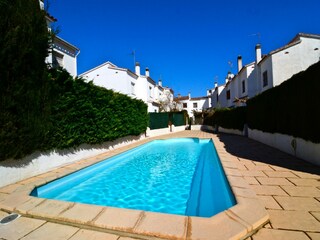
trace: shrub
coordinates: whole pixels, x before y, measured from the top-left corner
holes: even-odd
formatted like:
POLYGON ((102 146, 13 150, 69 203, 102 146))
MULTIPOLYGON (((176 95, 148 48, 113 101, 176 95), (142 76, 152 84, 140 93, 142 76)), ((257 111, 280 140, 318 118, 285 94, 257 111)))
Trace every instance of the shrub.
POLYGON ((242 131, 246 122, 246 107, 238 107, 232 109, 228 108, 224 108, 216 110, 214 113, 208 114, 204 120, 204 124, 207 125, 213 126, 217 125, 220 126, 224 128, 233 129, 237 129, 241 131, 242 131))
POLYGON ((125 95, 111 91, 101 87, 96 86, 91 82, 88 83, 83 80, 78 78, 74 80, 67 72, 61 71, 52 82, 54 86, 53 88, 59 96, 52 107, 52 114, 51 121, 52 125, 50 133, 48 136, 48 142, 47 147, 52 148, 65 148, 78 146, 83 143, 96 144, 114 140, 118 138, 130 135, 138 135, 146 131, 148 122, 147 105, 140 100, 133 99, 125 95))
POLYGON ((278 86, 268 90, 257 96, 247 101, 248 113, 248 126, 252 129, 256 129, 267 132, 274 133, 276 132, 290 135, 312 141, 316 143, 320 143, 320 117, 319 110, 320 96, 319 92, 320 86, 320 61, 310 67, 305 71, 299 73, 293 76, 288 80, 278 86))

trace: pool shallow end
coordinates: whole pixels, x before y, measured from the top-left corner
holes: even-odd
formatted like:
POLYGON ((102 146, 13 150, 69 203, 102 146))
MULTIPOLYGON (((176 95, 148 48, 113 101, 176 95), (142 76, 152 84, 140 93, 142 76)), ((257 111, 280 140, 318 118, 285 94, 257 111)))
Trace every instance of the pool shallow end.
POLYGON ((134 236, 147 239, 151 237, 178 239, 243 239, 252 234, 261 227, 268 221, 268 214, 246 182, 237 168, 237 159, 225 151, 222 145, 216 144, 217 140, 214 135, 210 135, 213 139, 226 174, 238 204, 210 218, 190 217, 133 210, 98 206, 82 204, 77 204, 53 200, 49 200, 28 196, 35 186, 39 186, 88 165, 92 164, 106 157, 100 155, 101 159, 93 158, 69 165, 51 172, 34 177, 6 187, 8 194, 0 194, 0 209, 7 211, 14 211, 25 215, 57 222, 64 222, 70 225, 80 226, 110 232, 114 232, 124 236, 134 236))

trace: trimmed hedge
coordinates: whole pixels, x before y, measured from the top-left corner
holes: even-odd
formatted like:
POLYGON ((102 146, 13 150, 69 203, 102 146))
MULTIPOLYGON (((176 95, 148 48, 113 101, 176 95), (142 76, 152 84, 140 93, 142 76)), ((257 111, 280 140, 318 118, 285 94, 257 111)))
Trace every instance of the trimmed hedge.
POLYGON ((217 125, 222 127, 224 128, 233 129, 237 129, 241 131, 242 131, 246 122, 246 107, 239 107, 235 108, 231 108, 233 109, 228 108, 224 108, 216 110, 213 114, 209 114, 205 117, 204 121, 204 125, 208 125, 213 126, 217 125))
POLYGON ((96 86, 91 82, 87 83, 82 79, 73 80, 71 76, 66 77, 67 72, 63 71, 54 76, 55 81, 52 81, 55 90, 59 97, 52 107, 52 115, 51 120, 52 126, 48 138, 47 147, 52 148, 63 148, 76 147, 83 143, 94 144, 98 144, 107 141, 111 141, 125 136, 134 135, 138 135, 146 131, 148 123, 147 106, 143 101, 134 99, 122 94, 111 91, 101 87, 96 86))
POLYGON ((169 112, 153 113, 149 113, 149 126, 151 130, 156 129, 167 128, 170 120, 172 124, 176 126, 181 126, 186 124, 187 112, 185 111, 181 111, 183 112, 169 112))
POLYGON ((266 132, 287 134, 295 137, 299 137, 316 143, 320 143, 320 113, 319 109, 320 99, 320 62, 319 62, 311 66, 306 70, 295 75, 290 79, 278 86, 268 90, 257 96, 247 101, 248 114, 247 117, 249 128, 261 130, 266 132))

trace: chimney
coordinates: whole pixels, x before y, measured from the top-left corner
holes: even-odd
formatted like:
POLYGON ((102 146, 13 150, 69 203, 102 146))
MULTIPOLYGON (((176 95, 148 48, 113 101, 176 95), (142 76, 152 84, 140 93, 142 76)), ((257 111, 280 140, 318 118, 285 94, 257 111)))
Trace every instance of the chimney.
POLYGON ((238 65, 238 71, 239 73, 242 68, 243 67, 242 62, 242 57, 240 54, 237 59, 238 65))
POLYGON ((179 92, 177 97, 180 98, 181 98, 181 94, 179 92))
POLYGON ((256 64, 258 64, 262 58, 261 45, 259 44, 257 44, 255 48, 256 56, 256 64))
POLYGON ((163 80, 159 79, 158 84, 161 88, 162 86, 162 81, 163 80))
POLYGON ((230 82, 228 81, 231 80, 231 72, 229 71, 226 78, 226 83, 230 82))
POLYGON ((145 71, 145 76, 150 77, 150 73, 149 68, 146 68, 145 71))
POLYGON ((140 76, 140 64, 141 63, 137 62, 135 64, 135 74, 139 76, 140 76))
POLYGON ((215 89, 216 88, 218 87, 218 83, 216 81, 214 84, 215 89))
POLYGON ((189 91, 188 95, 190 101, 191 98, 191 93, 189 91))

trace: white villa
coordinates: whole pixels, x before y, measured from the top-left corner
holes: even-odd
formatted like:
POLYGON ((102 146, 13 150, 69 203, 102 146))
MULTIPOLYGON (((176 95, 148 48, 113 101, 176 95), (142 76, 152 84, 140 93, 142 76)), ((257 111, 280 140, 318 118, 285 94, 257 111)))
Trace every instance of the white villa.
POLYGON ((176 102, 178 111, 179 110, 187 110, 189 117, 193 117, 194 116, 194 112, 201 112, 211 107, 211 97, 208 96, 191 98, 191 94, 189 92, 188 96, 181 96, 179 93, 178 96, 173 100, 176 102))
POLYGON ((147 67, 145 71, 145 75, 142 75, 140 69, 140 64, 137 62, 135 66, 135 73, 125 68, 121 68, 112 63, 108 61, 100 65, 81 74, 80 77, 82 77, 88 81, 93 81, 94 84, 129 96, 133 98, 141 99, 143 101, 148 105, 148 112, 159 112, 164 102, 167 102, 164 107, 164 110, 169 110, 170 102, 172 103, 173 99, 173 90, 169 88, 162 86, 162 80, 158 80, 158 85, 150 76, 150 72, 147 67))
MULTIPOLYGON (((77 56, 79 55, 80 51, 78 48, 61 38, 57 36, 55 36, 52 46, 52 53, 51 51, 45 61, 53 67, 61 67, 67 70, 73 77, 77 77, 77 56)), ((50 16, 47 12, 46 17, 48 29, 50 31, 52 30, 51 23, 58 21, 52 16, 50 16)), ((40 5, 40 9, 44 10, 44 5, 43 0, 39 0, 40 5)))
POLYGON ((225 84, 220 86, 219 87, 216 83, 214 88, 207 91, 207 95, 211 97, 211 107, 215 108, 220 107, 233 107, 245 105, 246 100, 254 96, 280 84, 290 78, 295 74, 306 69, 311 65, 319 61, 320 59, 320 35, 312 34, 299 33, 286 45, 273 51, 266 55, 262 55, 261 47, 258 43, 255 48, 256 57, 255 61, 243 66, 242 63, 242 57, 238 55, 238 73, 230 78, 230 73, 229 73, 225 84))

